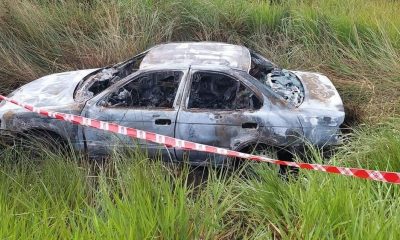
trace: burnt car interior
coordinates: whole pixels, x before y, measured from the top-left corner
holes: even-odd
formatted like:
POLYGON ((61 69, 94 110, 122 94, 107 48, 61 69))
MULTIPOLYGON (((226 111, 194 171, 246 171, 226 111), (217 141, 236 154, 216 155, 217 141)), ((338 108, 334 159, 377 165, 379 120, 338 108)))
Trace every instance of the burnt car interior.
POLYGON ((110 94, 102 104, 103 106, 110 107, 122 107, 153 108, 172 108, 179 84, 182 77, 183 73, 179 71, 163 71, 161 72, 154 72, 142 74, 114 92, 110 94))
POLYGON ((304 98, 304 89, 300 81, 296 75, 286 70, 281 69, 277 67, 272 63, 260 55, 251 51, 251 68, 249 74, 262 83, 268 86, 272 90, 280 96, 286 101, 292 104, 297 107, 303 102, 304 98))
POLYGON ((193 74, 190 95, 188 105, 188 109, 202 109, 225 110, 235 110, 244 109, 255 110, 261 108, 262 103, 253 92, 237 80, 223 74, 206 72, 197 72, 193 74))
MULTIPOLYGON (((193 84, 196 89, 192 88, 194 93, 189 108, 231 109, 256 108, 261 104, 255 99, 251 100, 238 99, 237 102, 241 102, 242 106, 233 106, 233 101, 239 92, 234 92, 235 87, 227 77, 210 76, 205 75, 195 77, 203 80, 202 81, 194 80, 193 84), (211 80, 214 78, 221 78, 218 80, 211 80), (201 97, 205 100, 200 101, 201 97), (223 94, 220 92, 226 90, 223 94)), ((300 81, 295 74, 279 68, 271 62, 253 51, 250 51, 251 61, 251 67, 249 74, 268 87, 279 96, 296 107, 300 105, 304 99, 304 89, 300 81)), ((82 102, 90 99, 117 82, 138 70, 141 63, 147 52, 144 52, 124 62, 108 67, 99 70, 85 77, 77 87, 75 94, 75 101, 82 102)), ((129 101, 133 104, 132 100, 139 93, 130 92, 131 100, 118 101, 118 95, 114 99, 110 99, 109 106, 123 106, 125 103, 129 105, 129 101)), ((153 106, 159 105, 155 99, 150 105, 153 106)), ((120 92, 120 99, 127 92, 120 92)), ((154 91, 157 97, 157 87, 154 91)), ((144 104, 138 103, 139 108, 144 104)), ((164 105, 172 104, 169 102, 164 105)))

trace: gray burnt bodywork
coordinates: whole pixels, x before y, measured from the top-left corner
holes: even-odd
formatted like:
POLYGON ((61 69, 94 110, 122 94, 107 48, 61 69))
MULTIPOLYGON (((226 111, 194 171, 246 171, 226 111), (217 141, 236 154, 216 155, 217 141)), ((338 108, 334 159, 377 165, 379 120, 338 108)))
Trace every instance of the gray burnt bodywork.
MULTIPOLYGON (((14 99, 51 110, 80 115, 101 120, 115 122, 122 125, 204 144, 212 145, 240 151, 254 144, 262 144, 291 150, 301 147, 307 142, 319 147, 333 145, 338 142, 339 126, 344 122, 344 112, 341 98, 330 80, 322 74, 296 71, 281 70, 261 56, 253 53, 245 47, 213 42, 201 42, 197 43, 175 43, 159 45, 127 61, 110 67, 49 75, 32 82, 18 89, 9 96, 14 99), (251 100, 245 99, 252 103, 256 102, 260 106, 237 109, 203 109, 191 108, 189 100, 194 97, 197 102, 208 101, 207 106, 212 106, 206 95, 202 100, 202 92, 195 92, 191 88, 196 75, 209 73, 235 80, 243 91, 250 94, 251 100), (120 90, 135 81, 144 81, 142 76, 152 76, 152 72, 164 77, 169 85, 174 80, 174 98, 164 97, 169 100, 167 107, 124 107, 127 103, 119 99, 123 99, 126 93, 120 90)), ((105 132, 39 116, 38 114, 29 112, 9 103, 0 104, 1 132, 13 134, 34 130, 49 131, 62 137, 72 143, 75 149, 88 151, 93 156, 109 154, 111 150, 135 146, 146 148, 151 156, 161 153, 165 157, 180 161, 189 153, 192 164, 201 164, 210 156, 200 152, 189 152, 179 149, 169 148, 105 132)), ((150 102, 165 93, 151 85, 151 78, 140 91, 140 98, 147 97, 150 102)), ((223 157, 212 156, 216 164, 222 163, 223 157)), ((222 100, 230 88, 222 86, 222 100)), ((165 89, 171 89, 168 84, 165 89)))

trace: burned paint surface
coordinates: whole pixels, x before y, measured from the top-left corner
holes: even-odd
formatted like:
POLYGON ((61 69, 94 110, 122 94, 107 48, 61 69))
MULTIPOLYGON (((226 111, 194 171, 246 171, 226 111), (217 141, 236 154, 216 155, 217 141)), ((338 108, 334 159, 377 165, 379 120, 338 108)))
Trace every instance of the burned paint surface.
POLYGON ((300 76, 303 81, 307 86, 309 90, 309 97, 312 98, 320 100, 318 101, 328 102, 332 96, 334 96, 336 91, 335 90, 330 84, 321 84, 321 82, 318 75, 310 73, 301 73, 300 76))
POLYGON ((344 110, 342 101, 336 89, 332 83, 327 77, 322 75, 318 73, 302 72, 298 71, 293 71, 301 80, 305 89, 306 98, 305 103, 301 104, 299 108, 312 108, 319 109, 319 108, 324 110, 329 109, 343 112, 344 110))
MULTIPOLYGON (((74 99, 72 96, 77 84, 81 81, 83 77, 96 70, 97 69, 90 69, 86 70, 83 70, 61 73, 54 74, 46 76, 31 82, 19 88, 9 95, 12 97, 22 102, 26 102, 38 107, 56 107, 66 105, 71 105, 75 103, 74 99)), ((22 110, 17 106, 10 103, 5 103, 5 105, 1 107, 1 111, 5 112, 8 110, 22 110)))
POLYGON ((249 71, 251 64, 250 52, 245 47, 223 43, 209 42, 188 42, 186 43, 170 43, 156 46, 150 50, 143 60, 140 66, 140 69, 145 69, 158 68, 166 66, 183 67, 188 67, 191 65, 204 65, 212 67, 215 66, 226 66, 236 70, 249 71))
MULTIPOLYGON (((111 67, 49 75, 24 86, 11 94, 11 98, 54 111, 75 114, 116 123, 126 126, 200 143, 237 150, 241 150, 250 145, 263 144, 280 148, 294 148, 302 146, 306 142, 319 146, 335 144, 338 140, 339 127, 344 121, 343 103, 337 91, 329 79, 321 74, 275 69, 272 63, 258 56, 256 60, 247 48, 226 44, 206 42, 208 43, 176 43, 156 46, 145 53, 111 67)), ((4 102, 0 107, 1 129, 22 132, 32 129, 41 129, 51 131, 72 142, 77 150, 87 149, 91 155, 109 154, 116 148, 120 149, 134 145, 147 149, 151 157, 161 153, 165 158, 182 161, 188 153, 181 149, 169 148, 72 124, 42 117, 4 102)), ((190 160, 195 164, 201 164, 209 157, 217 164, 223 163, 224 158, 217 156, 212 156, 197 152, 190 152, 190 160)))

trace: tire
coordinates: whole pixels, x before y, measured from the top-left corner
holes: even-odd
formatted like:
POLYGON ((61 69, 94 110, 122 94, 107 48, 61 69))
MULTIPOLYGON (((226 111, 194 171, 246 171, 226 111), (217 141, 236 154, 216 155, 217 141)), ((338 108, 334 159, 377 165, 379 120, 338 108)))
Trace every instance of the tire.
POLYGON ((46 151, 52 154, 57 154, 59 153, 64 154, 68 154, 70 150, 68 142, 59 135, 55 133, 50 131, 36 130, 31 130, 26 132, 25 132, 18 138, 17 143, 24 150, 30 152, 32 156, 40 156, 41 153, 46 151), (40 149, 38 152, 38 147, 40 149))
MULTIPOLYGON (((289 151, 282 149, 278 149, 278 148, 262 144, 258 144, 246 148, 240 152, 242 152, 265 157, 276 160, 293 161, 293 155, 289 151)), ((267 163, 259 163, 262 164, 268 164, 270 168, 276 171, 279 175, 285 179, 288 179, 289 175, 293 174, 297 175, 298 169, 292 167, 267 163)), ((240 159, 236 159, 235 164, 235 169, 241 168, 247 160, 240 159)))

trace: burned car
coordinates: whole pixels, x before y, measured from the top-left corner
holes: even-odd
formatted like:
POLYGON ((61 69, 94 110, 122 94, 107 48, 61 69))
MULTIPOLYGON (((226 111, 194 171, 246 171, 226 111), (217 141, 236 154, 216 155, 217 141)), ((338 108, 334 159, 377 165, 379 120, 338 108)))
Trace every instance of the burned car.
MULTIPOLYGON (((274 154, 299 149, 307 143, 320 147, 336 145, 339 139, 340 127, 344 120, 343 102, 329 78, 318 73, 285 70, 280 68, 259 54, 243 46, 212 42, 183 42, 158 45, 124 62, 105 68, 74 71, 49 75, 22 86, 9 95, 10 98, 50 110, 116 123, 125 126, 204 144, 246 152, 255 150, 276 149, 269 154, 274 154)), ((74 149, 87 152, 90 156, 104 156, 115 150, 137 146, 146 150, 150 156, 161 154, 169 159, 182 162, 190 153, 189 161, 193 164, 201 164, 211 158, 215 164, 223 163, 223 156, 211 156, 206 153, 167 147, 86 127, 79 126, 42 116, 25 110, 10 103, 2 102, 0 106, 1 133, 13 135, 30 131, 43 132, 71 143, 74 149)))

